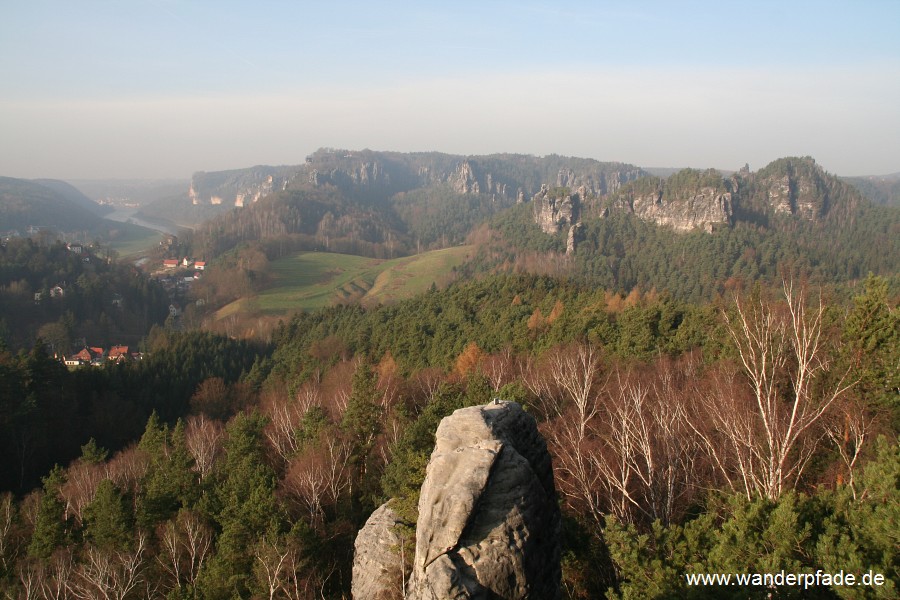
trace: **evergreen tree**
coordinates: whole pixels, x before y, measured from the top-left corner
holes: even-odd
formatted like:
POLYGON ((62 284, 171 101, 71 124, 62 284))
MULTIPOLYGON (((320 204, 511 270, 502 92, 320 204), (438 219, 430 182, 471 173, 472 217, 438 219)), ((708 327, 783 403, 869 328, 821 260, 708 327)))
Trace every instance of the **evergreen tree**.
POLYGON ((53 469, 43 480, 43 491, 36 516, 34 529, 28 549, 28 554, 33 557, 45 560, 49 558, 55 549, 65 544, 67 536, 67 530, 64 515, 65 506, 60 496, 60 489, 64 482, 63 470, 58 466, 53 469))
POLYGON ((843 338, 846 345, 846 358, 857 382, 857 389, 873 407, 887 410, 895 429, 900 427, 900 309, 891 306, 888 297, 888 287, 885 279, 871 275, 865 281, 863 293, 853 298, 853 307, 847 316, 843 329, 843 338))
POLYGON ((199 499, 199 483, 193 471, 194 461, 186 446, 183 421, 179 421, 173 431, 169 435, 168 428, 160 424, 154 412, 148 422, 147 427, 139 445, 140 449, 148 454, 149 463, 143 479, 137 505, 138 522, 141 526, 149 528, 159 522, 167 520, 183 508, 191 508, 199 499))
POLYGON ((283 512, 275 497, 275 474, 266 462, 263 441, 264 418, 257 413, 249 414, 238 414, 227 427, 226 455, 219 471, 219 480, 216 491, 218 509, 216 519, 221 529, 217 544, 216 554, 204 571, 200 585, 206 598, 247 597, 252 578, 254 557, 248 552, 267 531, 284 529, 283 512))
POLYGON ((373 478, 374 459, 372 451, 381 429, 382 408, 378 403, 379 394, 376 384, 376 376, 369 363, 361 362, 353 374, 351 393, 341 425, 344 430, 351 438, 353 445, 351 460, 358 470, 363 492, 370 494, 374 493, 375 480, 373 478))
POLYGON ((98 547, 110 550, 123 550, 128 548, 132 539, 133 524, 134 520, 130 504, 110 479, 104 479, 98 486, 93 501, 85 507, 83 517, 85 539, 98 547))

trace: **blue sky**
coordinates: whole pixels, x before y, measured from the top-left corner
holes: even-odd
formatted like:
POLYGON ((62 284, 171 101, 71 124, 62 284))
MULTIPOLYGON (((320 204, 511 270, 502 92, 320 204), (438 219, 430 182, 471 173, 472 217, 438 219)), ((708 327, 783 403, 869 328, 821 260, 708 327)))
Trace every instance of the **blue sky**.
POLYGON ((248 2, 161 0, 2 1, 0 28, 0 174, 21 177, 100 178, 188 177, 192 172, 268 164, 295 164, 320 146, 408 151, 557 153, 652 166, 739 167, 748 161, 754 170, 783 155, 810 155, 837 174, 883 174, 900 169, 900 1, 781 2, 248 2))

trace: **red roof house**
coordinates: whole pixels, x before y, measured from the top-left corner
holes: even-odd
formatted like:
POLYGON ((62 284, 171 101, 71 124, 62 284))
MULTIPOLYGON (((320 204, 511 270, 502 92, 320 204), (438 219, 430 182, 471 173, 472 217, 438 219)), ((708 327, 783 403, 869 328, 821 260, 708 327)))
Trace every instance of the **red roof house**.
POLYGON ((108 353, 107 358, 112 361, 121 362, 128 359, 130 356, 129 347, 127 346, 117 345, 119 346, 113 346, 108 353))

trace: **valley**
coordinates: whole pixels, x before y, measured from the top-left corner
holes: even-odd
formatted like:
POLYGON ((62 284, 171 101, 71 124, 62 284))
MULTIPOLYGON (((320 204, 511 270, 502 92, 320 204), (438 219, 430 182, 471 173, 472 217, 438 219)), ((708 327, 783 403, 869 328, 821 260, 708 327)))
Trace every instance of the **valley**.
MULTIPOLYGON (((458 440, 435 432, 452 414, 483 414, 485 405, 534 420, 526 429, 552 482, 548 502, 560 511, 565 532, 549 527, 548 571, 572 598, 686 596, 683 574, 699 563, 723 572, 741 551, 727 532, 738 529, 757 549, 748 569, 788 563, 833 571, 836 552, 896 580, 893 543, 870 533, 898 493, 879 484, 879 473, 897 471, 900 418, 900 210, 886 200, 874 202, 808 157, 783 157, 757 170, 664 170, 561 156, 492 155, 474 156, 321 149, 298 165, 197 173, 183 194, 163 184, 167 197, 109 211, 64 182, 0 179, 0 222, 7 231, 0 255, 0 449, 10 460, 0 466, 0 504, 8 516, 1 547, 0 590, 19 590, 20 575, 76 586, 90 576, 91 556, 159 582, 173 598, 259 598, 267 571, 290 559, 280 589, 314 583, 320 597, 339 599, 356 590, 355 541, 428 529, 433 518, 420 518, 420 499, 445 494, 425 481, 433 448, 458 440), (207 562, 189 575, 167 567, 184 561, 160 543, 194 535, 209 541, 207 562), (391 532, 366 533, 372 515, 391 515, 391 532)), ((417 548, 371 546, 375 562, 365 584, 394 594, 417 548)), ((490 477, 476 480, 475 489, 497 489, 490 477)), ((500 544, 498 561, 519 552, 500 544)), ((477 442, 475 455, 494 460, 477 442)))

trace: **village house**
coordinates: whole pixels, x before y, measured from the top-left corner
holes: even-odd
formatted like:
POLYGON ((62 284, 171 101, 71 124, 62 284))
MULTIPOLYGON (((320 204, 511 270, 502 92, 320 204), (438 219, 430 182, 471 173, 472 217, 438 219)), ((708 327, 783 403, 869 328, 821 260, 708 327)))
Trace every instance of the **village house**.
POLYGON ((73 367, 92 364, 96 365, 102 363, 104 352, 103 348, 93 347, 84 347, 82 350, 75 354, 64 358, 64 363, 68 366, 73 367))
POLYGON ((172 269, 176 268, 179 264, 179 261, 176 259, 165 259, 163 262, 163 267, 167 269, 172 269))
POLYGON ((115 362, 120 363, 125 361, 129 359, 130 355, 128 346, 117 345, 112 347, 109 351, 107 355, 107 359, 115 362))
POLYGON ((194 264, 194 268, 199 271, 201 271, 205 270, 206 265, 206 261, 196 261, 194 264))

